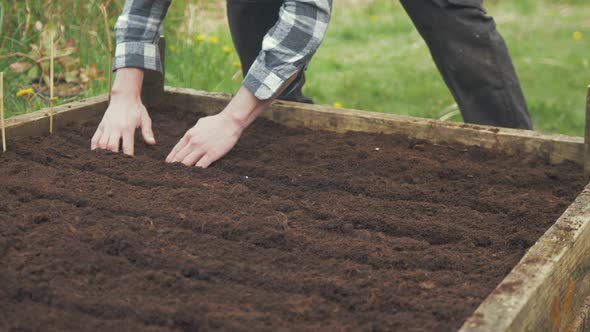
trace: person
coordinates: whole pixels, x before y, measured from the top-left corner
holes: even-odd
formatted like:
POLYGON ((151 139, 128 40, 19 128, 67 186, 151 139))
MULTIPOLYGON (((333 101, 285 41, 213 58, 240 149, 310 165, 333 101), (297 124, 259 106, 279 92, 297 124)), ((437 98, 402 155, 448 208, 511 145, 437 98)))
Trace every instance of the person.
MULTIPOLYGON (((432 57, 457 103, 466 123, 525 129, 533 128, 525 99, 507 47, 502 37, 497 30, 493 18, 486 15, 483 7, 483 0, 401 0, 402 5, 430 49, 432 57)), ((283 0, 227 0, 227 10, 231 33, 245 73, 251 65, 260 49, 261 41, 265 31, 271 27, 278 14, 283 0)), ((279 98, 303 102, 312 102, 300 92, 305 80, 302 72, 301 77, 291 89, 289 94, 284 94, 279 98)))
MULTIPOLYGON (((166 162, 179 162, 189 166, 207 167, 230 151, 237 142, 243 130, 287 88, 298 79, 324 38, 331 15, 332 0, 283 0, 275 23, 262 38, 260 51, 249 67, 240 89, 223 111, 216 115, 201 118, 179 141, 166 158, 166 162)), ((145 70, 162 71, 158 46, 163 21, 172 0, 126 0, 123 11, 115 25, 116 47, 113 68, 117 72, 111 93, 111 101, 91 140, 91 150, 102 149, 118 153, 121 146, 124 154, 134 155, 134 136, 136 129, 141 128, 143 139, 149 144, 156 144, 149 115, 141 100, 141 87, 145 70)))
MULTIPOLYGON (((243 130, 277 97, 295 101, 312 102, 300 92, 305 80, 303 73, 309 60, 321 42, 331 13, 331 1, 293 0, 228 0, 228 14, 233 38, 245 72, 244 85, 225 110, 218 115, 200 120, 176 145, 166 160, 205 167, 226 154, 236 143, 243 130), (282 69, 289 68, 271 88, 259 82, 272 81, 273 75, 261 80, 258 75, 270 72, 268 66, 282 69), (304 27, 306 36, 311 36, 316 24, 320 24, 320 32, 301 43, 298 36, 289 39, 287 31, 297 31, 304 27), (292 28, 289 23, 298 12, 296 6, 308 15, 304 21, 313 23, 292 28), (279 51, 274 49, 277 45, 274 35, 281 35, 286 38, 279 38, 284 44, 279 51), (285 64, 294 53, 297 65, 285 64), (262 33, 279 17, 268 33, 262 33), (261 86, 265 93, 257 94, 256 89, 261 86)), ((532 123, 523 93, 506 45, 496 28, 494 20, 483 9, 483 0, 400 0, 403 6, 427 44, 438 68, 459 106, 465 122, 511 128, 532 129, 532 123)), ((137 95, 142 77, 127 77, 127 75, 141 75, 141 71, 126 67, 157 69, 157 51, 154 43, 158 33, 147 34, 148 43, 142 44, 141 33, 129 33, 126 28, 129 15, 120 17, 117 37, 123 41, 117 47, 116 68, 124 68, 118 72, 113 91, 113 99, 92 141, 91 147, 118 151, 119 140, 123 136, 123 151, 128 154, 133 154, 132 128, 141 127, 147 142, 154 143, 150 120, 137 95), (151 45, 149 53, 154 57, 145 57, 142 50, 133 52, 138 35, 142 46, 151 45), (116 109, 135 109, 135 111, 117 112, 116 109), (127 92, 129 86, 135 87, 135 91, 127 92), (128 34, 131 47, 126 47, 128 34), (119 65, 128 61, 130 66, 119 65)), ((163 17, 144 16, 133 30, 146 31, 147 22, 160 24, 163 17)), ((125 9, 129 12, 133 2, 128 0, 125 9)))

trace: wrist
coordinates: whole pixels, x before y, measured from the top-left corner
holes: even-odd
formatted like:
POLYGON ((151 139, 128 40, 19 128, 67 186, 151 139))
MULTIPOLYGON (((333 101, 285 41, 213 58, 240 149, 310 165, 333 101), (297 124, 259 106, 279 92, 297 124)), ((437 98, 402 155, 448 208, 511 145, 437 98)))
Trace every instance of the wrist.
POLYGON ((240 133, 249 125, 247 118, 245 118, 239 114, 232 112, 227 112, 225 109, 223 112, 219 113, 219 116, 221 116, 230 128, 231 127, 235 132, 240 133))
POLYGON ((250 123, 254 121, 257 116, 270 104, 271 100, 263 101, 259 100, 249 91, 243 86, 220 114, 227 118, 232 124, 241 128, 242 130, 249 126, 250 123))
POLYGON ((141 92, 144 75, 143 70, 136 68, 122 68, 117 71, 116 76, 111 92, 111 98, 121 100, 121 99, 133 101, 137 101, 141 102, 141 92))
POLYGON ((139 92, 134 91, 126 89, 117 89, 113 88, 111 91, 111 102, 123 102, 142 103, 141 98, 141 93, 139 92))

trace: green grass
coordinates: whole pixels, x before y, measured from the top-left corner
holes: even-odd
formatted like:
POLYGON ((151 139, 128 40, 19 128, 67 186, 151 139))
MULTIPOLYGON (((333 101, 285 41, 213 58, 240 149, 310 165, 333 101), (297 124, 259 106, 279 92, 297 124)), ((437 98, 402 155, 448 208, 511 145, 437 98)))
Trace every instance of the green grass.
MULTIPOLYGON (((330 104, 335 101, 342 103, 345 107, 439 119, 455 103, 431 60, 428 50, 400 5, 396 2, 380 0, 360 10, 351 11, 336 7, 330 31, 325 42, 310 67, 307 93, 321 104, 330 104)), ((537 130, 575 135, 583 135, 586 88, 590 82, 590 4, 582 1, 503 1, 487 6, 488 14, 495 16, 499 29, 509 45, 537 130), (571 36, 576 31, 582 32, 583 39, 577 41, 571 36)), ((459 116, 453 116, 452 120, 461 120, 459 116)))
MULTIPOLYGON (((28 53, 30 44, 37 43, 39 32, 34 29, 34 25, 37 20, 43 24, 52 23, 63 26, 64 35, 65 39, 72 39, 78 49, 77 55, 80 59, 81 66, 85 67, 94 64, 101 70, 106 71, 108 66, 108 48, 105 28, 99 8, 101 1, 93 0, 87 1, 67 0, 61 1, 29 0, 31 14, 28 32, 24 35, 27 14, 24 0, 0 2, 0 23, 0 36, 4 36, 0 41, 0 55, 16 52, 28 53)), ((29 87, 30 77, 23 73, 19 74, 14 73, 9 70, 9 65, 20 58, 0 59, 0 71, 5 72, 5 106, 8 116, 12 116, 35 111, 48 105, 39 98, 31 98, 30 103, 23 97, 16 97, 16 92, 23 88, 29 87)), ((93 81, 78 99, 93 96, 104 93, 109 89, 107 82, 93 81)), ((120 8, 117 4, 113 4, 110 9, 113 23, 115 14, 120 8)), ((63 103, 68 101, 58 101, 57 103, 63 103)), ((107 77, 106 72, 102 76, 107 77)))
MULTIPOLYGON (((433 118, 439 118, 453 110, 454 102, 431 60, 428 50, 398 2, 389 0, 373 0, 357 8, 335 4, 334 16, 326 39, 309 68, 306 93, 319 104, 330 105, 337 102, 349 108, 433 118)), ((590 5, 586 0, 534 0, 496 1, 486 0, 488 13, 496 18, 499 29, 509 45, 537 130, 574 135, 583 135, 586 86, 590 83, 590 5), (582 34, 581 40, 575 40, 572 34, 577 31, 582 34)), ((188 18, 192 8, 184 1, 174 1, 170 10, 165 29, 168 44, 166 64, 167 68, 166 84, 212 91, 235 92, 239 87, 241 78, 239 71, 234 65, 238 58, 233 49, 229 54, 223 51, 223 47, 231 47, 231 40, 225 24, 199 20, 191 27, 188 18), (219 37, 218 43, 195 40, 198 34, 219 37)), ((81 63, 85 65, 96 63, 101 69, 109 66, 104 31, 97 8, 99 1, 79 2, 64 1, 57 5, 47 0, 30 0, 34 15, 32 22, 38 19, 44 23, 56 17, 65 18, 66 36, 80 42, 81 63), (85 11, 95 13, 83 17, 83 31, 80 36, 78 16, 74 15, 60 15, 54 6, 72 6, 74 14, 82 5, 85 11)), ((7 5, 0 9, 0 15, 4 20, 2 36, 8 27, 12 27, 5 38, 1 53, 17 50, 24 50, 35 36, 23 38, 18 26, 22 25, 24 9, 23 1, 17 1, 18 15, 7 13, 7 5)), ((7 73, 7 110, 13 115, 35 110, 44 105, 38 101, 30 107, 23 99, 14 96, 20 84, 26 85, 27 81, 22 75, 7 73)), ((106 93, 106 82, 95 82, 84 96, 106 93)), ((109 9, 112 23, 122 4, 122 0, 115 0, 109 9)), ((7 72, 8 61, 0 60, 0 70, 7 72)), ((220 8, 211 1, 205 7, 220 8)), ((461 121, 460 116, 454 115, 450 120, 461 121)))
POLYGON ((195 88, 210 91, 221 91, 231 93, 236 91, 241 84, 242 76, 238 57, 234 50, 229 36, 219 37, 215 34, 206 35, 202 34, 195 34, 189 39, 173 38, 167 39, 166 80, 166 85, 180 87, 195 88), (206 39, 199 42, 198 36, 206 39))

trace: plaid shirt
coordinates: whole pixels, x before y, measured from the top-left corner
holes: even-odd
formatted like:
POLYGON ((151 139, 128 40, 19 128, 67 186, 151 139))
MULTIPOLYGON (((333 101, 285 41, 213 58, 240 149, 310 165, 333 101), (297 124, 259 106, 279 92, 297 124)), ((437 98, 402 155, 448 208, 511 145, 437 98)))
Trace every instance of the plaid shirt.
MULTIPOLYGON (((332 0, 285 0, 280 10, 278 22, 267 34, 264 38, 261 52, 244 79, 243 85, 259 99, 264 100, 273 97, 289 78, 293 76, 296 72, 306 67, 322 41, 326 31, 331 14, 332 0)), ((163 21, 172 0, 126 0, 123 11, 115 26, 115 32, 117 43, 113 70, 128 67, 135 67, 162 72, 158 43, 163 21)))

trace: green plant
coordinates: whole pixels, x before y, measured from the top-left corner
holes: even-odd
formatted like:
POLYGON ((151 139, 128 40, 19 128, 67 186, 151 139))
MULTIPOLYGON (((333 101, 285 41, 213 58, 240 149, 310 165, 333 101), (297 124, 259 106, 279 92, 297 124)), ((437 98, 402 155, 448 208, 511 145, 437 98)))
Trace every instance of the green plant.
POLYGON ((28 77, 32 79, 37 78, 41 78, 47 84, 49 84, 49 71, 51 56, 51 49, 55 49, 55 60, 61 67, 66 78, 70 80, 79 75, 79 71, 75 65, 79 60, 73 57, 77 50, 73 45, 73 40, 64 41, 55 26, 49 24, 45 26, 39 21, 35 25, 35 29, 40 32, 37 42, 29 44, 30 48, 29 53, 18 52, 10 53, 2 56, 2 58, 19 58, 19 61, 14 62, 9 65, 10 70, 16 73, 21 73, 26 72, 28 77))
POLYGON ((74 44, 73 39, 66 39, 63 33, 63 28, 61 29, 52 24, 43 25, 40 21, 37 21, 34 26, 39 33, 36 42, 29 45, 29 53, 15 52, 0 56, 0 58, 15 58, 19 59, 9 65, 9 69, 15 73, 25 73, 28 78, 33 81, 38 80, 37 85, 47 87, 50 83, 50 72, 51 50, 54 49, 54 61, 59 67, 53 83, 57 84, 61 82, 70 83, 75 83, 81 86, 87 86, 93 80, 105 80, 101 77, 102 71, 96 70, 96 65, 93 64, 83 69, 80 64, 80 58, 76 56, 78 49, 74 44))

